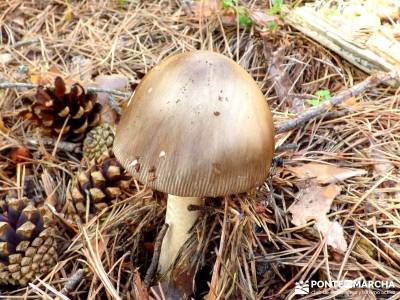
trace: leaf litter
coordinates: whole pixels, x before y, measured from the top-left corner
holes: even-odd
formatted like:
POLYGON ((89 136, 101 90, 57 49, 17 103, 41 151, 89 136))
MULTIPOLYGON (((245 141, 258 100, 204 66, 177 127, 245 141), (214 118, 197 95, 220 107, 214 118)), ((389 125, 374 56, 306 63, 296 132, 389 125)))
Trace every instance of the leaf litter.
MULTIPOLYGON (((207 283, 213 282, 211 294, 235 299, 292 298, 295 280, 301 279, 392 279, 400 288, 400 263, 398 193, 399 175, 400 101, 397 88, 380 86, 360 95, 300 128, 276 135, 276 145, 291 145, 290 149, 276 154, 284 160, 284 167, 274 169, 269 180, 258 190, 228 199, 208 199, 198 222, 192 230, 190 238, 175 265, 177 270, 186 269, 188 265, 198 272, 196 297, 204 297, 209 290, 207 283), (311 180, 314 188, 299 184, 311 180), (224 244, 224 251, 217 255, 220 243, 224 244), (217 260, 221 266, 212 273, 217 260)), ((264 47, 272 48, 271 55, 282 47, 282 56, 278 58, 280 72, 289 76, 290 92, 304 110, 317 91, 326 90, 333 96, 365 79, 366 75, 339 57, 288 26, 276 16, 272 19, 267 1, 240 1, 244 13, 253 21, 252 27, 238 26, 236 10, 221 11, 212 9, 205 15, 198 10, 192 13, 181 2, 149 1, 115 1, 106 3, 89 0, 69 3, 12 1, 0 3, 0 11, 4 12, 1 27, 1 53, 10 53, 14 59, 0 66, 0 80, 50 83, 60 73, 66 81, 88 80, 93 84, 97 76, 122 76, 130 82, 136 82, 162 59, 172 54, 197 49, 216 50, 240 63, 258 83, 274 114, 274 122, 278 124, 294 117, 290 104, 282 101, 274 89, 274 81, 267 68, 264 47), (27 69, 28 76, 16 77, 22 69, 27 69), (85 69, 85 78, 80 78, 79 71, 85 69), (84 64, 72 57, 80 57, 84 64)), ((64 242, 59 262, 49 275, 22 289, 0 289, 0 293, 9 297, 39 298, 54 297, 52 290, 61 291, 79 270, 85 270, 80 282, 67 295, 72 299, 93 299, 110 298, 116 293, 123 299, 144 299, 154 296, 154 288, 147 292, 142 281, 151 259, 153 242, 163 224, 165 200, 137 183, 130 199, 116 204, 80 227, 69 227, 63 223, 63 210, 57 215, 64 231, 60 237, 64 242)), ((5 129, 0 132, 0 176, 2 197, 11 192, 23 193, 21 187, 27 175, 39 178, 47 172, 57 184, 45 193, 41 180, 34 188, 34 193, 40 197, 51 196, 62 202, 72 175, 79 167, 79 156, 60 150, 52 156, 55 145, 44 143, 36 129, 17 117, 23 105, 24 90, 2 90, 1 114, 5 129), (24 162, 12 161, 11 150, 22 145, 27 148, 35 159, 24 162), (34 138, 39 142, 33 145, 26 142, 34 138)), ((323 292, 334 292, 339 297, 350 297, 349 292, 326 288, 323 292)), ((129 100, 115 95, 116 101, 123 104, 129 100)))

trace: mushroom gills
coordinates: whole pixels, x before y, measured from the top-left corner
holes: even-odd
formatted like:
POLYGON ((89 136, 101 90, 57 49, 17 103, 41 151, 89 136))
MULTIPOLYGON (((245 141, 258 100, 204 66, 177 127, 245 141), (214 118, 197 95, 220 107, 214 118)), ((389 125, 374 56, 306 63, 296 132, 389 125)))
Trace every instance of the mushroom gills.
POLYGON ((196 221, 200 214, 200 210, 195 210, 189 211, 188 208, 191 205, 201 206, 204 205, 204 199, 199 197, 181 197, 168 194, 166 217, 165 221, 169 226, 162 243, 158 269, 159 273, 163 274, 167 272, 169 268, 173 265, 181 248, 185 243, 189 237, 189 231, 196 221))

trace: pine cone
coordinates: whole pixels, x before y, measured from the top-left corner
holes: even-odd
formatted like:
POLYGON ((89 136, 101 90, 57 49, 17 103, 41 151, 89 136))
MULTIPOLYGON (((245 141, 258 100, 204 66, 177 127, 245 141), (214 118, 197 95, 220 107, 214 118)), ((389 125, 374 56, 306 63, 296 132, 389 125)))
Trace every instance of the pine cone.
POLYGON ((50 226, 51 216, 49 211, 43 207, 38 208, 31 204, 25 199, 12 199, 0 201, 0 208, 0 284, 8 284, 25 286, 37 277, 48 273, 57 261, 57 245, 55 237, 57 233, 56 228, 50 226))
POLYGON ((79 171, 73 183, 68 196, 68 215, 72 216, 77 215, 82 218, 85 216, 87 199, 89 200, 89 211, 90 215, 94 214, 113 204, 117 200, 124 199, 132 183, 132 179, 120 164, 115 158, 110 158, 98 165, 93 166, 89 171, 79 171))
POLYGON ((87 134, 83 143, 83 156, 90 161, 94 160, 95 162, 99 162, 103 160, 112 156, 112 147, 114 140, 114 129, 108 124, 104 123, 104 124, 98 126, 93 129, 87 134))
POLYGON ((68 94, 66 88, 64 81, 60 77, 56 77, 55 81, 54 88, 46 88, 39 86, 35 95, 36 102, 32 104, 28 112, 23 114, 25 118, 32 120, 42 127, 49 134, 57 136, 59 135, 68 117, 68 119, 62 134, 64 139, 75 142, 81 141, 84 137, 86 132, 98 125, 100 118, 101 104, 97 102, 97 95, 90 92, 86 93, 82 86, 77 83, 73 84, 68 94))

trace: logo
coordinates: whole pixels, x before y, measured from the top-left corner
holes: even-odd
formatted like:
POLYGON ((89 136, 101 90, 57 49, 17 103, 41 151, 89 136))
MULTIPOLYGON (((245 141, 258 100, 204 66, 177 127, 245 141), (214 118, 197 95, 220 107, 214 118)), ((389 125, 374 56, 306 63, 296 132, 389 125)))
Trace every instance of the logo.
POLYGON ((294 294, 297 295, 305 295, 309 294, 309 282, 307 281, 303 282, 302 280, 300 281, 295 283, 295 289, 294 294))
POLYGON ((360 293, 360 291, 352 291, 352 289, 367 289, 361 293, 364 294, 370 294, 374 295, 381 294, 395 294, 395 291, 390 290, 396 288, 393 281, 352 280, 346 279, 348 280, 334 280, 330 281, 316 280, 307 280, 305 281, 301 280, 295 283, 294 295, 307 295, 315 292, 315 289, 319 289, 318 293, 327 294, 332 293, 332 289, 337 290, 346 290, 351 293, 360 293))

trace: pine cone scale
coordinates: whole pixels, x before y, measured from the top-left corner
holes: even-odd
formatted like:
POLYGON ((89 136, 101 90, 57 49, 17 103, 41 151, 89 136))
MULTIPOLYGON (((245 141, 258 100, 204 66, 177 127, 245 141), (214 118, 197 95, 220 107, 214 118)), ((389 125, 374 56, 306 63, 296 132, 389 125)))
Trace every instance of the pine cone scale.
POLYGON ((25 285, 44 273, 55 264, 57 255, 56 247, 57 242, 53 237, 56 233, 55 227, 48 227, 49 223, 45 223, 46 209, 39 209, 28 203, 28 199, 10 199, 2 202, 0 229, 0 254, 1 258, 0 269, 0 284, 25 285))
POLYGON ((129 190, 130 184, 132 182, 131 178, 122 167, 115 158, 111 159, 107 159, 98 165, 94 165, 88 171, 79 171, 70 189, 68 198, 70 203, 68 211, 69 215, 76 215, 81 218, 84 218, 87 209, 86 207, 89 202, 89 214, 96 213, 113 204, 116 200, 121 199, 124 195, 124 191, 129 190))

